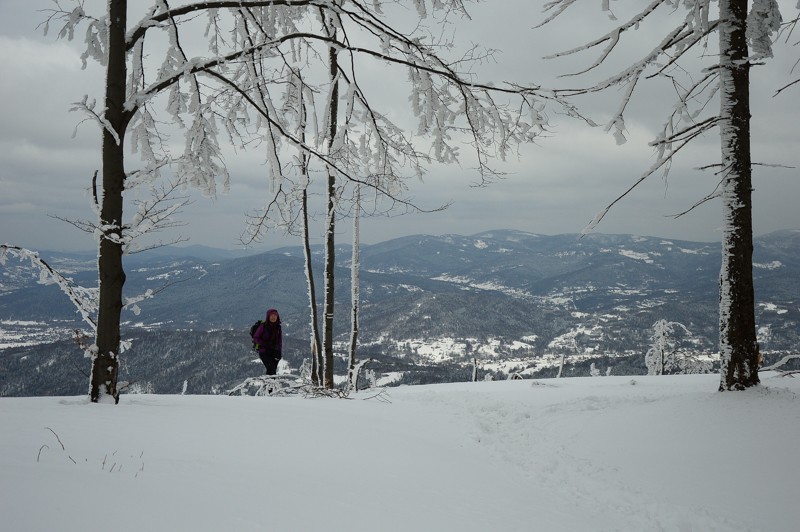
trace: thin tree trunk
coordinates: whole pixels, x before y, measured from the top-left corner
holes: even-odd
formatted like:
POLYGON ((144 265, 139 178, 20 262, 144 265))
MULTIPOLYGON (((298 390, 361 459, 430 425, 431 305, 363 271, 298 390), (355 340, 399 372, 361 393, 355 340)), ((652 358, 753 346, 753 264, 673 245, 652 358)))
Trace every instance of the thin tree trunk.
MULTIPOLYGON (((328 389, 334 388, 333 347, 335 254, 335 237, 336 177, 333 169, 329 167, 327 192, 328 202, 326 222, 325 251, 324 322, 323 340, 324 356, 324 386, 328 389)), ((338 68, 335 48, 329 47, 329 72, 332 85, 330 93, 328 135, 328 147, 329 155, 332 150, 337 126, 338 104, 338 83, 337 78, 338 68)), ((335 31, 331 31, 331 36, 335 36, 335 31)))
POLYGON ((759 384, 754 309, 754 296, 752 270, 752 223, 749 79, 748 47, 745 35, 748 0, 719 0, 720 24, 721 140, 723 183, 722 194, 723 216, 722 266, 720 276, 720 339, 721 367, 720 390, 744 389, 759 384))
POLYGON ((122 290, 126 278, 122 262, 122 246, 120 241, 123 211, 123 193, 125 180, 123 144, 126 121, 124 106, 126 91, 126 59, 125 44, 127 0, 109 0, 109 33, 105 104, 105 118, 117 134, 117 138, 104 127, 102 138, 102 166, 103 170, 100 221, 103 232, 99 244, 98 266, 99 284, 99 302, 96 337, 97 352, 93 354, 90 382, 90 399, 94 402, 102 401, 102 397, 110 397, 118 402, 117 380, 119 363, 118 358, 120 346, 120 316, 122 308, 122 290))
POLYGON ((321 363, 321 347, 319 333, 315 286, 311 261, 311 254, 309 234, 307 199, 307 188, 304 188, 302 194, 302 210, 304 241, 304 251, 307 281, 310 307, 312 364, 311 373, 312 384, 318 386, 322 381, 320 374, 321 363))
POLYGON ((326 226, 325 249, 325 255, 324 310, 324 328, 323 332, 324 364, 324 387, 330 389, 334 388, 333 375, 333 321, 334 315, 335 241, 334 233, 335 229, 335 177, 332 172, 328 174, 328 213, 326 226))
POLYGON ((348 371, 348 376, 351 386, 356 387, 357 375, 354 375, 355 370, 357 345, 359 324, 359 302, 360 298, 359 281, 360 255, 360 185, 356 185, 355 201, 356 201, 353 224, 352 260, 351 261, 351 299, 352 305, 350 347, 348 371))
MULTIPOLYGON (((305 267, 308 290, 310 314, 310 324, 311 356, 312 360, 311 367, 311 378, 313 386, 319 386, 323 381, 321 373, 322 363, 322 352, 319 334, 319 329, 315 283, 313 273, 309 231, 308 202, 308 187, 310 183, 310 179, 308 175, 307 154, 301 152, 300 156, 301 166, 301 174, 305 180, 302 192, 301 206, 302 212, 305 267)), ((299 134, 301 141, 305 144, 306 116, 306 110, 301 87, 300 94, 300 107, 299 111, 301 115, 299 134)), ((298 83, 302 85, 302 80, 298 74, 298 83)))

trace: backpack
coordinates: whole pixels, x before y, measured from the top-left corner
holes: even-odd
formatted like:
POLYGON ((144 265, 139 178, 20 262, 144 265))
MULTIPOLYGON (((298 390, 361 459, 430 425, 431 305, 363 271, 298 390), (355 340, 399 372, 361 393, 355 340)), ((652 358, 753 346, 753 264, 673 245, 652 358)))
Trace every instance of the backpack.
MULTIPOLYGON (((265 322, 263 320, 259 320, 253 324, 250 329, 250 335, 251 339, 256 332, 259 326, 265 322)), ((259 345, 254 339, 252 345, 253 350, 258 350, 259 346, 259 345)))

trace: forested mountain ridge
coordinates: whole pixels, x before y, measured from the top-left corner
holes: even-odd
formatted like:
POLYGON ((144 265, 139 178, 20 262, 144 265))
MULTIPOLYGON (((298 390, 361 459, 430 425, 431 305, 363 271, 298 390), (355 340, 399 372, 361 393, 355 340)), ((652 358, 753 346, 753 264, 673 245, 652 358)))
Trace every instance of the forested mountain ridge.
MULTIPOLYGON (((360 267, 361 295, 360 354, 430 364, 463 364, 477 357, 494 371, 540 371, 563 353, 576 363, 598 357, 644 357, 655 320, 664 319, 683 323, 691 333, 683 348, 711 355, 716 350, 719 259, 720 245, 627 235, 547 236, 502 229, 470 236, 413 236, 362 246, 360 267)), ((286 335, 292 339, 289 358, 299 363, 304 356, 309 318, 301 247, 236 258, 198 258, 182 255, 182 250, 163 250, 158 254, 132 256, 128 263, 127 296, 133 296, 149 289, 160 290, 154 298, 140 303, 141 314, 123 313, 129 337, 161 337, 170 353, 188 367, 198 348, 180 347, 183 334, 169 331, 219 331, 220 342, 249 363, 245 330, 271 306, 280 309, 286 335)), ((759 338, 765 351, 778 353, 794 348, 798 344, 800 256, 800 231, 781 231, 755 238, 754 270, 759 338)), ((70 329, 83 327, 67 298, 54 286, 41 286, 26 265, 9 260, 0 270, 0 320, 6 346, 21 345, 0 352, 0 359, 8 370, 8 356, 28 357, 22 344, 67 337, 70 329)), ((94 257, 46 254, 50 264, 87 287, 96 284, 94 257)), ((338 264, 336 335, 344 343, 349 333, 350 265, 345 261, 338 264)), ((315 252, 315 271, 321 272, 321 256, 315 252)), ((344 246, 336 256, 349 260, 350 254, 344 246)), ((210 381, 202 386, 208 392, 219 384, 210 381)), ((136 340, 130 355, 135 356, 136 340)))

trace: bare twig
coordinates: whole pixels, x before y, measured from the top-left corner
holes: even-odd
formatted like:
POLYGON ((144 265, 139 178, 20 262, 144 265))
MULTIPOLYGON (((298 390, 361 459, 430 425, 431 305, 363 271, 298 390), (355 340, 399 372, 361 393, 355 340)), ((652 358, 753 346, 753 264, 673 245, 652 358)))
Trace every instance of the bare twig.
POLYGON ((41 454, 43 449, 49 449, 49 446, 45 444, 43 444, 40 448, 38 453, 37 456, 37 462, 41 461, 40 460, 41 454))
POLYGON ((370 400, 375 399, 381 402, 388 403, 392 404, 390 398, 389 400, 389 395, 385 389, 382 389, 376 394, 363 398, 363 400, 370 400))
POLYGON ((65 451, 65 447, 61 441, 58 435, 54 430, 49 427, 44 427, 48 430, 55 436, 63 451, 64 449, 65 451))

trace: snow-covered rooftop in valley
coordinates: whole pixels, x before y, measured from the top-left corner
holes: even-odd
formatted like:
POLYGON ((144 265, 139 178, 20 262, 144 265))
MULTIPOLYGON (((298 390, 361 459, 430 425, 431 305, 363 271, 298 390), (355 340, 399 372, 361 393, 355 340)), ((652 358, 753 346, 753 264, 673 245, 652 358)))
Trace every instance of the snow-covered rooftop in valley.
POLYGON ((109 522, 117 532, 150 530, 235 531, 491 531, 795 531, 800 520, 800 506, 796 501, 800 462, 794 459, 800 435, 800 379, 764 372, 761 386, 742 392, 717 392, 719 375, 578 378, 465 383, 392 388, 378 398, 376 389, 349 396, 352 400, 174 395, 123 395, 118 406, 89 404, 84 397, 3 398, 0 402, 0 475, 2 529, 12 531, 84 531, 109 522))

